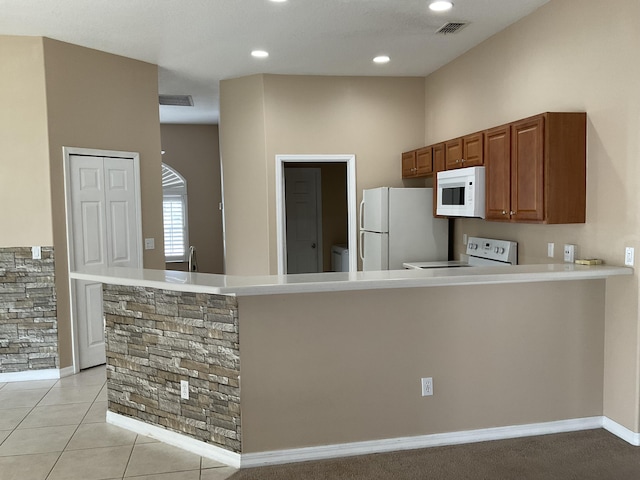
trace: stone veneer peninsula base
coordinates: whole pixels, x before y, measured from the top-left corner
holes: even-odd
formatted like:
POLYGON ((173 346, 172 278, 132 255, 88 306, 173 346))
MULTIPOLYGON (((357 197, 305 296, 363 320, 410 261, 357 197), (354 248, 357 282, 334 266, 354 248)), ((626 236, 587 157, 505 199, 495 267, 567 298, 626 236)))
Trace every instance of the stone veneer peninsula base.
POLYGON ((74 273, 75 278, 103 281, 107 333, 108 421, 229 464, 242 467, 604 427, 633 444, 640 444, 640 434, 604 416, 605 304, 607 288, 622 289, 631 270, 618 267, 591 269, 540 266, 523 268, 465 269, 470 273, 400 272, 255 278, 255 282, 271 282, 263 287, 249 284, 250 277, 231 277, 175 272, 117 270, 100 273, 74 273), (434 396, 421 397, 420 377, 433 377, 434 396), (180 398, 180 381, 189 381, 189 399, 180 398), (328 282, 303 281, 321 278, 328 282))
POLYGON ((115 285, 104 285, 103 292, 104 310, 106 318, 107 378, 109 410, 154 425, 187 435, 197 440, 238 453, 241 452, 238 323, 236 297, 115 285), (189 381, 189 399, 181 399, 181 381, 189 381))

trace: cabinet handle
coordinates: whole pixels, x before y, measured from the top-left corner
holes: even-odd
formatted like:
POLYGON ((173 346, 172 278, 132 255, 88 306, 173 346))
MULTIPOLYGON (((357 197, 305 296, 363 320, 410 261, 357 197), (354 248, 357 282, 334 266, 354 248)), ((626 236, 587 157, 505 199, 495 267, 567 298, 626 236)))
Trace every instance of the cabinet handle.
POLYGON ((517 213, 514 211, 510 211, 510 215, 514 215, 517 213))
POLYGON ((507 212, 504 210, 502 211, 502 215, 506 215, 507 212))

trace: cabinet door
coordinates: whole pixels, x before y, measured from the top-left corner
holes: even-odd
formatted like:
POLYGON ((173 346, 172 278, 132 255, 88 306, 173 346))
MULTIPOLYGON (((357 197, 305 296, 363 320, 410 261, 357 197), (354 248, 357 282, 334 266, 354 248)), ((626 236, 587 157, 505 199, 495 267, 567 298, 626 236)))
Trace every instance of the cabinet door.
POLYGON ((432 147, 424 147, 416 151, 416 176, 425 176, 432 173, 433 169, 432 158, 432 147))
POLYGON ((454 169, 462 167, 463 150, 462 145, 462 138, 457 138, 459 139, 452 140, 445 143, 445 165, 447 170, 454 169))
POLYGON ((482 131, 477 133, 463 137, 463 152, 462 163, 463 167, 480 166, 484 165, 483 156, 483 135, 482 131))
POLYGON ((539 222, 544 220, 544 116, 538 116, 512 124, 512 133, 511 172, 512 183, 511 201, 512 219, 516 221, 522 221, 539 222))
POLYGON ((509 125, 489 129, 484 135, 485 186, 486 192, 486 220, 510 221, 511 188, 511 129, 509 125))
POLYGON ((445 143, 440 143, 442 144, 432 145, 433 171, 433 212, 434 218, 438 216, 436 211, 437 207, 437 173, 445 170, 445 143))
POLYGON ((404 152, 402 155, 402 177, 407 178, 415 176, 416 170, 416 151, 412 151, 408 152, 404 152))

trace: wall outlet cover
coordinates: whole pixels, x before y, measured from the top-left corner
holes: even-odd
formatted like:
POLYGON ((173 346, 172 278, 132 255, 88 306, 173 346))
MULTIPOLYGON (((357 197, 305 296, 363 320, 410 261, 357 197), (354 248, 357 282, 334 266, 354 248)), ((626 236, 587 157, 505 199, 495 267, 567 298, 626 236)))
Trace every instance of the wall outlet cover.
POLYGON ((422 396, 432 396, 433 394, 433 381, 432 377, 428 377, 426 378, 422 378, 421 381, 422 392, 422 396))
POLYGON ((184 399, 189 399, 189 385, 188 381, 184 380, 181 380, 180 384, 181 388, 181 398, 184 399))
POLYGON ((574 263, 575 259, 576 251, 576 245, 570 244, 565 244, 564 247, 564 262, 570 263, 574 263))
POLYGON ((625 250, 625 266, 633 266, 634 264, 634 248, 632 247, 626 247, 625 250))

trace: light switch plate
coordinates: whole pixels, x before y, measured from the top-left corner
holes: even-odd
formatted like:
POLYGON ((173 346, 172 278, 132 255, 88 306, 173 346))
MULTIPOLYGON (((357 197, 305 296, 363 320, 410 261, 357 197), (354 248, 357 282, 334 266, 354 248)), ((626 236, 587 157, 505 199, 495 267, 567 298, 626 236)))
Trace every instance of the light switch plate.
POLYGON ((41 246, 32 246, 32 259, 38 259, 38 260, 42 258, 41 246))
POLYGON ((549 258, 553 258, 554 256, 554 243, 550 242, 549 244, 548 242, 548 251, 547 255, 549 258))
POLYGON ((153 238, 145 238, 145 250, 151 250, 155 249, 155 239, 153 238))

